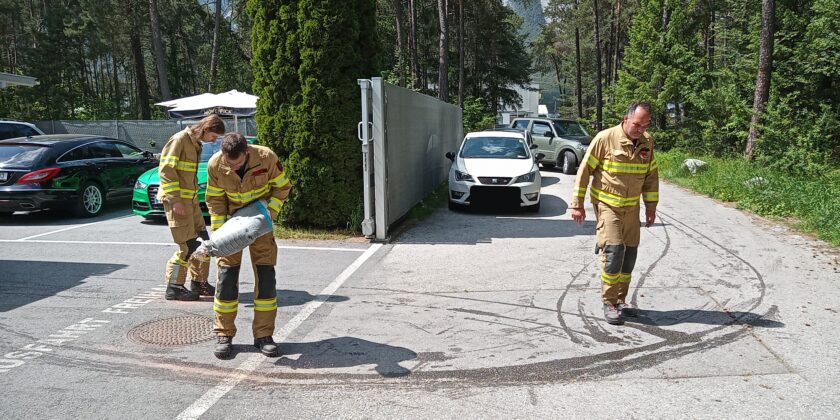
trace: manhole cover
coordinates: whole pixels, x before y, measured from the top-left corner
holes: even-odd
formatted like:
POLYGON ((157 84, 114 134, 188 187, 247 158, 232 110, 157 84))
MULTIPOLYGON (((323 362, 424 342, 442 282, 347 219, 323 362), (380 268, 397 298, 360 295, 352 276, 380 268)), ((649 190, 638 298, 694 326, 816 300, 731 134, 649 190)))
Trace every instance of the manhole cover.
POLYGON ((149 321, 132 328, 128 333, 128 339, 139 343, 166 346, 177 346, 195 344, 212 340, 214 338, 213 323, 211 318, 204 316, 183 316, 149 321))

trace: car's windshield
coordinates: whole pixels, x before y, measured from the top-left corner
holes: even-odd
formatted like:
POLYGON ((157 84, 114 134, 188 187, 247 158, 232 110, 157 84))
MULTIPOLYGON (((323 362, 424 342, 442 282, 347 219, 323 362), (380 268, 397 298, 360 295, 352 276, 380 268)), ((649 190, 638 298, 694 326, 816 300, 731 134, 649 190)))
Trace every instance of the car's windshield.
POLYGON ((588 134, 578 121, 558 120, 552 120, 554 126, 556 130, 560 136, 588 136, 588 134))
POLYGON ((19 166, 28 167, 39 161, 41 157, 46 153, 49 148, 44 146, 32 145, 9 144, 7 145, 0 145, 0 166, 19 166))
POLYGON ((221 142, 221 137, 215 141, 208 143, 202 143, 202 149, 201 153, 200 162, 208 162, 211 156, 216 152, 220 150, 221 142))
POLYGON ((527 159, 529 156, 528 149, 523 139, 515 137, 470 137, 465 140, 460 157, 467 158, 504 158, 527 159))

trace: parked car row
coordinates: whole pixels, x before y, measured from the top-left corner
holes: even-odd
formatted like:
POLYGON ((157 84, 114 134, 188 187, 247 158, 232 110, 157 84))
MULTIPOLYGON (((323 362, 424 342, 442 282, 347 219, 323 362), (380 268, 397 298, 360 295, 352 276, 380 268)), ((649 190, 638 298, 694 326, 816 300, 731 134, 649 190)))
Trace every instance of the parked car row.
POLYGON ((141 173, 158 165, 158 161, 151 153, 119 140, 101 136, 65 134, 61 135, 35 135, 28 137, 19 137, 0 141, 0 215, 7 216, 16 211, 27 211, 47 209, 66 210, 84 218, 99 215, 107 202, 129 199, 134 183, 141 173))

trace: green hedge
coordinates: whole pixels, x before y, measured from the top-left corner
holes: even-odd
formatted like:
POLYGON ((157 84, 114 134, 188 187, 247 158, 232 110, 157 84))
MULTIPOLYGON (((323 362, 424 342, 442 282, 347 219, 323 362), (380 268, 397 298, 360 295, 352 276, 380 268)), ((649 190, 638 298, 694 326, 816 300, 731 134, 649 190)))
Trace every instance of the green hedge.
POLYGON ((310 0, 250 0, 247 8, 255 23, 252 33, 254 91, 260 98, 257 116, 259 142, 272 147, 280 156, 293 185, 293 190, 283 209, 281 219, 288 224, 321 227, 357 228, 361 220, 362 192, 361 150, 356 131, 356 125, 360 117, 360 90, 356 79, 373 77, 376 68, 375 5, 374 0, 349 0, 341 2, 310 0))

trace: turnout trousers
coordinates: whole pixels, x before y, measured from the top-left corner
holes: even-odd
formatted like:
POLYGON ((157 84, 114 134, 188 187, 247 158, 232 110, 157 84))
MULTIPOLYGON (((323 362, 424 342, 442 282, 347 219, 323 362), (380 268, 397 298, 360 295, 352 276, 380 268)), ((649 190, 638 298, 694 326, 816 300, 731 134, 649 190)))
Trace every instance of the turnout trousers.
POLYGON ((596 211, 596 232, 597 248, 601 254, 601 264, 602 298, 604 303, 613 305, 625 302, 628 293, 632 271, 635 265, 640 237, 640 206, 612 207, 602 202, 594 203, 596 211))
MULTIPOLYGON (((277 309, 275 268, 277 257, 277 245, 272 231, 258 238, 248 248, 255 276, 253 300, 254 314, 252 329, 254 338, 272 336, 274 332, 277 309)), ((237 331, 235 324, 239 303, 239 274, 243 251, 224 257, 217 257, 217 266, 218 276, 216 286, 216 294, 214 300, 214 332, 220 336, 235 336, 237 331)))
POLYGON ((188 272, 193 282, 206 282, 209 274, 209 257, 198 257, 190 259, 191 254, 199 247, 198 237, 207 238, 204 219, 196 197, 190 201, 182 200, 186 204, 185 208, 186 214, 182 216, 175 215, 170 204, 163 203, 169 227, 174 241, 180 247, 167 262, 165 274, 167 283, 175 285, 185 285, 188 272))

